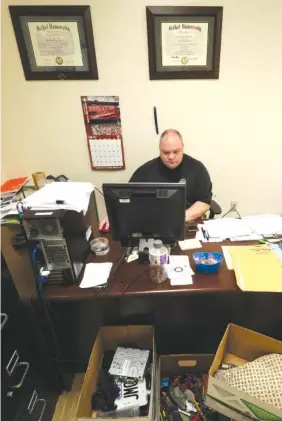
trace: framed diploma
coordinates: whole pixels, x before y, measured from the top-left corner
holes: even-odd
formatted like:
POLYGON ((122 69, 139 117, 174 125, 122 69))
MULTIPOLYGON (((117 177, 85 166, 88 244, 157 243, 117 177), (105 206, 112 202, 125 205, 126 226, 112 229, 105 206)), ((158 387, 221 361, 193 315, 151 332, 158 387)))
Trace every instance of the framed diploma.
POLYGON ((219 73, 220 55, 221 45, 221 36, 223 7, 191 7, 187 6, 181 7, 163 7, 154 6, 146 8, 149 63, 150 80, 163 79, 219 79, 219 73))
POLYGON ((90 10, 90 6, 9 6, 10 13, 21 60, 26 80, 65 80, 98 79, 98 74, 90 10))

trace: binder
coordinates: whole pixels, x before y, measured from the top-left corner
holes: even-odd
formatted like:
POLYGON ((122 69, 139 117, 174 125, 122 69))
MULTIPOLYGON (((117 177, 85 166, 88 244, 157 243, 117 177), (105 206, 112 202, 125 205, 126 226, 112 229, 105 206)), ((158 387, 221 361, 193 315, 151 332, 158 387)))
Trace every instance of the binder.
POLYGON ((244 291, 267 292, 282 292, 282 263, 271 249, 266 245, 252 245, 254 246, 236 247, 230 247, 229 251, 232 257, 235 274, 238 287, 244 291))

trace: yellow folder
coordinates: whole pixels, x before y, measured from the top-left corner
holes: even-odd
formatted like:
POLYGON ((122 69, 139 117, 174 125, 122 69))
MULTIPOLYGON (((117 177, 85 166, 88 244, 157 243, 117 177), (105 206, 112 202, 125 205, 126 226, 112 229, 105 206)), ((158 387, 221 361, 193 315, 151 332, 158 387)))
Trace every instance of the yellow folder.
POLYGON ((254 246, 236 247, 230 247, 229 251, 232 257, 235 274, 238 287, 243 291, 282 292, 282 263, 271 249, 266 245, 252 245, 254 246))

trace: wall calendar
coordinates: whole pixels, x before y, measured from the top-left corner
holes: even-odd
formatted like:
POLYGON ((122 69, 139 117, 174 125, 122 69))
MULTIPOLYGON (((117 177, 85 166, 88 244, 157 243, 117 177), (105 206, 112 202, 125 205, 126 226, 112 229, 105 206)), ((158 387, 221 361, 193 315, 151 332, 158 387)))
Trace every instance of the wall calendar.
POLYGON ((92 170, 115 170, 124 169, 125 165, 122 132, 120 115, 119 100, 119 96, 82 96, 81 100, 86 131, 89 154, 91 166, 92 170))

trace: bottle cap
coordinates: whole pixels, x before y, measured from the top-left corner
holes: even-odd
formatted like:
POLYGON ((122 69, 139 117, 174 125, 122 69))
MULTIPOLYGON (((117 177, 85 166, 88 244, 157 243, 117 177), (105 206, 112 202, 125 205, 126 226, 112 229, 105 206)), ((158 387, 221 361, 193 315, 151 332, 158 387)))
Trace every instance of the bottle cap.
POLYGON ((154 247, 158 249, 159 247, 160 249, 163 245, 163 244, 161 240, 155 240, 153 244, 154 244, 154 247))

